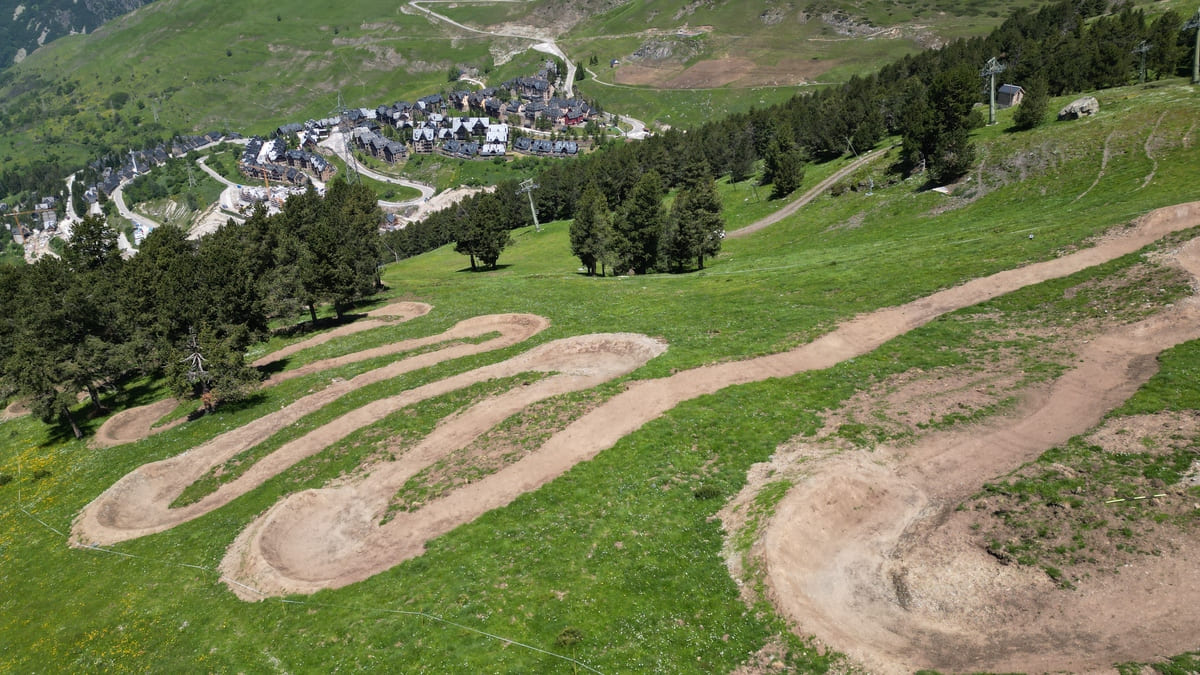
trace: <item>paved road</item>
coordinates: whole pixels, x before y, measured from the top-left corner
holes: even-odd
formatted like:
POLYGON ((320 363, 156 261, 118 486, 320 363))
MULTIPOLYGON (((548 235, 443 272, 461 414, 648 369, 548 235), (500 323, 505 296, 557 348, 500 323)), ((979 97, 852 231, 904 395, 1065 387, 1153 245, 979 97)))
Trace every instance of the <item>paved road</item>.
POLYGON ((419 197, 401 202, 387 202, 380 199, 379 204, 384 207, 402 208, 419 204, 427 200, 436 193, 436 188, 432 185, 385 175, 374 171, 357 163, 350 155, 346 146, 346 134, 342 132, 334 132, 325 140, 321 142, 321 146, 329 148, 342 159, 348 163, 353 161, 359 173, 363 175, 378 181, 417 189, 421 193, 419 197))
POLYGON ((221 183, 229 187, 237 187, 241 184, 232 181, 226 178, 210 167, 205 163, 209 156, 205 155, 200 157, 196 161, 197 165, 206 173, 221 183))
POLYGON ((161 227, 161 223, 140 214, 136 214, 127 208, 123 198, 123 190, 126 184, 122 182, 113 192, 111 197, 116 205, 118 211, 121 216, 131 221, 148 223, 156 227, 161 227))
MULTIPOLYGON (((533 31, 525 32, 490 32, 464 25, 448 17, 421 6, 421 4, 444 3, 465 4, 471 0, 410 0, 409 5, 415 9, 435 19, 452 25, 467 31, 492 36, 536 40, 537 44, 532 45, 532 49, 555 56, 562 60, 568 69, 564 82, 564 90, 567 99, 573 97, 573 84, 576 71, 576 66, 560 47, 553 41, 553 37, 533 31)), ((528 0, 480 0, 491 4, 495 2, 524 2, 528 0)))

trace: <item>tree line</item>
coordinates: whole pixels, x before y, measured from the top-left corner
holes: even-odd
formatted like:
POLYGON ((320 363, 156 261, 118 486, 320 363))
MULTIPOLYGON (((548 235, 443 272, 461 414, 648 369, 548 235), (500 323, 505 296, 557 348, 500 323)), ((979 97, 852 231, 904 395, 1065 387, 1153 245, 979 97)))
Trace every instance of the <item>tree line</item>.
POLYGON ((46 256, 33 265, 0 267, 0 397, 19 396, 43 421, 61 420, 78 437, 83 436, 73 408, 84 391, 94 412, 104 411, 100 393, 138 375, 166 376, 175 394, 202 397, 206 407, 245 396, 255 388, 259 374, 243 362, 246 347, 267 335, 270 319, 304 312, 316 324, 318 304, 330 303, 339 320, 357 300, 375 292, 378 282, 380 212, 371 189, 339 180, 331 182, 324 197, 312 190, 288 200, 279 214, 269 215, 260 206, 242 225, 231 221, 213 233, 193 242, 176 226, 164 226, 147 235, 137 255, 127 260, 120 255, 116 232, 101 217, 90 216, 77 224, 61 258, 46 256))
MULTIPOLYGON (((1183 30, 1184 18, 1170 10, 1150 22, 1142 11, 1128 6, 1110 14, 1108 0, 1063 0, 1037 10, 1019 9, 987 36, 956 41, 944 47, 906 56, 869 75, 852 77, 844 84, 798 95, 783 103, 726 116, 685 132, 673 129, 636 144, 611 141, 590 155, 550 166, 537 176, 536 206, 541 220, 593 218, 597 200, 582 198, 594 186, 612 211, 628 201, 641 177, 655 172, 664 192, 683 188, 690 158, 702 158, 710 175, 738 182, 752 178, 762 165, 760 183, 772 186, 771 197, 782 198, 801 186, 805 163, 829 160, 871 148, 891 134, 903 141, 902 160, 893 170, 906 173, 926 172, 931 182, 946 183, 966 173, 975 159, 969 131, 984 122, 974 106, 989 98, 980 69, 994 56, 1008 67, 1002 80, 1024 85, 1031 103, 1017 117, 1018 126, 1031 127, 1042 119, 1048 96, 1129 84, 1139 78, 1140 59, 1132 51, 1145 41, 1147 77, 1158 78, 1186 71, 1188 48, 1195 32, 1183 30)), ((403 239, 404 255, 414 255, 457 240, 458 226, 471 219, 472 204, 460 205, 408 227, 403 239)), ((528 224, 524 219, 512 219, 512 227, 528 224)))

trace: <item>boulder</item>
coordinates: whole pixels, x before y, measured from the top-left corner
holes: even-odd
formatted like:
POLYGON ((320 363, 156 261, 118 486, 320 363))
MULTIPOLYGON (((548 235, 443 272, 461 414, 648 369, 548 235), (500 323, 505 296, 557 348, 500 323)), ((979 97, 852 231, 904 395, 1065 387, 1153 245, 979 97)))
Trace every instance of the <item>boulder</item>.
POLYGON ((1089 116, 1098 112, 1100 107, 1099 103, 1095 97, 1087 96, 1075 100, 1058 112, 1058 120, 1073 120, 1083 116, 1089 116))

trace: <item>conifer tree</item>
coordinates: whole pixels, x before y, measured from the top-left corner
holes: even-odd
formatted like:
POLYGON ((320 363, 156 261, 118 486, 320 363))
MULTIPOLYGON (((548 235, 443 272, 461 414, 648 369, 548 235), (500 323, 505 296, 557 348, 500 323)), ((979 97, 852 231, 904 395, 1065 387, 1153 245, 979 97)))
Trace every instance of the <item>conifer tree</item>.
POLYGON ((570 237, 572 254, 578 257, 590 276, 596 274, 597 265, 601 267, 601 275, 604 274, 604 264, 611 259, 611 249, 613 240, 612 219, 606 199, 598 187, 593 184, 585 190, 580 200, 578 211, 570 228, 570 237))
POLYGON ((1025 94, 1013 117, 1014 125, 1019 129, 1031 129, 1041 124, 1045 116, 1049 103, 1048 87, 1045 79, 1040 77, 1032 80, 1025 88, 1025 94))
POLYGON ((621 214, 614 224, 620 268, 639 274, 644 274, 654 267, 657 259, 659 243, 663 233, 666 217, 661 203, 663 190, 658 172, 650 171, 642 176, 635 185, 629 198, 622 206, 621 214))

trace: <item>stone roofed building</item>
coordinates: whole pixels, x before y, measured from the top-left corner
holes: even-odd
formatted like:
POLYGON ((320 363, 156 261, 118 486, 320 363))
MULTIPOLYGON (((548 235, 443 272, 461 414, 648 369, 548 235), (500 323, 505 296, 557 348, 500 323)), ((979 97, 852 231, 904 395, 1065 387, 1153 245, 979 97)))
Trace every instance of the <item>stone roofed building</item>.
POLYGON ((407 147, 402 143, 387 138, 370 130, 359 128, 352 133, 352 140, 355 146, 376 158, 392 164, 401 161, 407 157, 407 147))
POLYGON ((296 134, 305 129, 304 124, 298 123, 290 123, 282 125, 275 130, 274 135, 278 137, 284 137, 296 134))
POLYGON ((436 128, 429 126, 418 126, 413 128, 413 152, 420 154, 428 154, 433 152, 435 146, 436 128))
POLYGON ((480 151, 480 143, 471 141, 448 140, 441 147, 442 153, 456 157, 469 158, 477 156, 480 151))
POLYGON ((297 186, 304 186, 310 183, 311 179, 303 170, 309 170, 322 181, 328 180, 334 173, 334 167, 318 155, 299 150, 289 150, 282 138, 276 137, 270 140, 254 137, 246 145, 239 163, 239 170, 247 177, 258 180, 265 180, 297 186))
POLYGON ((552 95, 553 88, 550 82, 543 77, 525 77, 521 76, 506 82, 502 85, 516 96, 525 100, 548 102, 552 95))

